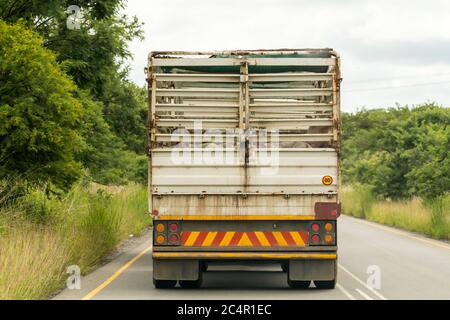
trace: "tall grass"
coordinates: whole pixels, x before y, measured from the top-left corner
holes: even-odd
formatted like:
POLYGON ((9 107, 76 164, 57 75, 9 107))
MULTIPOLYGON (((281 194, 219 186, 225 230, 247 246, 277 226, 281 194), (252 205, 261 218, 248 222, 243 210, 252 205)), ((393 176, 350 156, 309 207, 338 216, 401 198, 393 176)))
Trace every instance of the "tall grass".
POLYGON ((424 201, 419 198, 414 198, 410 200, 400 201, 392 201, 377 199, 373 194, 370 187, 358 185, 356 186, 347 186, 343 188, 343 212, 347 214, 411 231, 427 235, 437 239, 450 240, 450 196, 445 196, 432 200, 424 201))
POLYGON ((97 186, 88 188, 80 183, 63 199, 49 199, 41 190, 36 190, 7 205, 3 205, 0 214, 0 299, 35 299, 46 298, 57 289, 63 286, 67 277, 66 270, 69 265, 78 265, 83 273, 89 271, 117 246, 120 242, 131 234, 138 234, 151 223, 146 207, 146 191, 144 187, 133 185, 118 189, 97 186))

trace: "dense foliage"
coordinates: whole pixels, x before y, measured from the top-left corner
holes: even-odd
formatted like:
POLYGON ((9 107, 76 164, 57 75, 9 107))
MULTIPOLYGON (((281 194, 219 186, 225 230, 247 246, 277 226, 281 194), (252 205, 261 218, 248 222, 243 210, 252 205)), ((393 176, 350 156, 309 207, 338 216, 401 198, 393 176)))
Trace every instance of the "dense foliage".
POLYGON ((52 0, 4 0, 0 5, 0 179, 21 177, 28 184, 45 184, 55 190, 67 190, 84 172, 96 182, 118 184, 133 181, 144 182, 146 174, 145 151, 145 138, 146 108, 145 89, 138 87, 127 80, 128 69, 125 62, 130 56, 127 45, 132 39, 141 37, 141 25, 138 21, 118 14, 123 5, 123 0, 84 0, 74 1, 52 0), (67 9, 71 5, 77 5, 83 9, 79 18, 80 28, 67 28, 67 19, 72 13, 67 9))
POLYGON ((9 26, 0 21, 0 160, 0 176, 10 175, 19 176, 25 173, 27 180, 34 182, 50 180, 56 185, 63 188, 74 182, 81 174, 81 165, 75 161, 75 156, 83 146, 83 140, 80 130, 84 111, 81 101, 73 97, 76 87, 69 77, 63 73, 56 62, 56 55, 42 47, 42 39, 21 25, 9 26))
POLYGON ((364 110, 351 114, 343 114, 343 142, 342 161, 344 183, 361 183, 371 186, 374 193, 380 197, 395 199, 417 196, 425 198, 434 198, 450 192, 450 109, 431 104, 425 104, 414 108, 402 107, 372 110, 364 110))

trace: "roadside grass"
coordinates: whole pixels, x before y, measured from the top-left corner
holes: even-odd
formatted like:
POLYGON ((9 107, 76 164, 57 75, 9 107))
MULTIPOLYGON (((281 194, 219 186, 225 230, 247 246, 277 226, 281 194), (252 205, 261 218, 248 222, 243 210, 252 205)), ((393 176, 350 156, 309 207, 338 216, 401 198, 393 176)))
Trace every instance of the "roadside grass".
POLYGON ((39 189, 0 208, 0 299, 44 299, 63 286, 68 276, 66 272, 68 266, 75 265, 79 266, 82 273, 88 272, 117 247, 117 245, 131 234, 139 234, 151 224, 151 219, 147 213, 147 199, 145 186, 131 185, 119 189, 100 186, 93 188, 79 184, 63 199, 50 199, 39 189))
POLYGON ((342 192, 343 212, 346 214, 403 229, 423 234, 437 239, 446 240, 450 240, 450 196, 448 195, 432 200, 425 201, 419 198, 403 201, 396 201, 380 200, 375 197, 368 186, 360 185, 355 186, 344 186, 342 192))

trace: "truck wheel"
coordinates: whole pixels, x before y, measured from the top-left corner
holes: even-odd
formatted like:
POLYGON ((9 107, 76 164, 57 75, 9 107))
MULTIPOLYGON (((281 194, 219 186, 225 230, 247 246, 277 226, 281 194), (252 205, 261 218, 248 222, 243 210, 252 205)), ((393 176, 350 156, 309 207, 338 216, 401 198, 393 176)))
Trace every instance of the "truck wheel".
POLYGON ((336 279, 328 281, 314 281, 316 288, 321 289, 334 289, 336 285, 336 279))
POLYGON ((167 289, 172 288, 176 285, 177 281, 175 280, 157 280, 153 279, 153 283, 155 288, 160 289, 167 289))
POLYGON ((180 280, 179 283, 182 288, 191 289, 200 288, 202 284, 202 279, 201 277, 197 280, 180 280))
POLYGON ((291 288, 300 289, 308 289, 310 285, 311 281, 299 281, 289 280, 288 278, 288 284, 291 288))

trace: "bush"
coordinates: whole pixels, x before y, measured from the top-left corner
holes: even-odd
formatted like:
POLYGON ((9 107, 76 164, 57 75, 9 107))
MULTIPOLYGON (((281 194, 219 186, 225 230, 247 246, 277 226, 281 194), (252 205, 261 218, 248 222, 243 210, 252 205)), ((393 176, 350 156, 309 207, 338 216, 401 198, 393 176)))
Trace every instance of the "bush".
POLYGON ((355 187, 345 186, 342 191, 343 205, 343 209, 344 213, 352 215, 358 217, 363 218, 367 218, 370 214, 372 210, 372 207, 375 201, 375 197, 372 192, 372 187, 365 185, 356 185, 355 187))
POLYGON ((433 200, 428 199, 424 201, 416 197, 409 200, 394 200, 396 201, 376 199, 372 192, 370 187, 358 185, 359 186, 345 186, 342 193, 343 209, 343 213, 396 227, 430 236, 437 239, 450 239, 450 210, 448 210, 450 203, 450 195, 442 196, 433 200))
POLYGON ((449 231, 450 229, 450 195, 446 196, 442 196, 432 201, 428 201, 427 204, 431 211, 431 235, 436 238, 450 239, 449 231))
POLYGON ((147 201, 146 188, 138 185, 131 185, 124 187, 87 186, 79 182, 64 199, 45 199, 43 191, 33 190, 30 195, 19 199, 7 206, 0 205, 0 299, 31 299, 44 298, 65 284, 66 268, 71 265, 78 265, 83 273, 88 272, 119 244, 118 243, 132 234, 138 234, 152 222, 147 212, 147 201), (29 214, 39 207, 37 216, 29 214))

